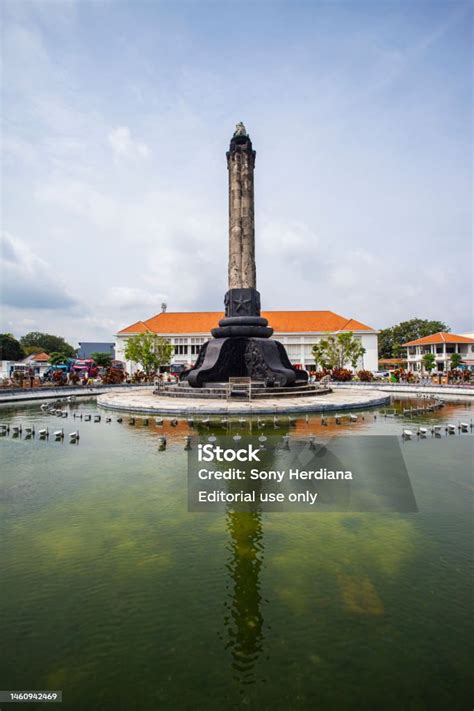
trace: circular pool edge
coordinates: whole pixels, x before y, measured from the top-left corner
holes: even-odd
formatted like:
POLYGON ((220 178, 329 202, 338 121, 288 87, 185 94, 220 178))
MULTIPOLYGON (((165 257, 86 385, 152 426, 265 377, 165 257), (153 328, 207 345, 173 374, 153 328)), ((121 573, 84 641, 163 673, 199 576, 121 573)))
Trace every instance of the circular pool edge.
POLYGON ((142 388, 125 392, 110 392, 102 394, 97 398, 97 406, 104 409, 134 413, 164 415, 191 415, 195 416, 215 414, 236 415, 295 413, 326 412, 335 412, 376 407, 390 403, 391 395, 377 391, 363 392, 347 389, 322 396, 315 395, 302 398, 282 398, 281 401, 261 399, 252 401, 228 401, 207 399, 203 400, 180 398, 161 398, 153 393, 153 387, 148 389, 142 388))

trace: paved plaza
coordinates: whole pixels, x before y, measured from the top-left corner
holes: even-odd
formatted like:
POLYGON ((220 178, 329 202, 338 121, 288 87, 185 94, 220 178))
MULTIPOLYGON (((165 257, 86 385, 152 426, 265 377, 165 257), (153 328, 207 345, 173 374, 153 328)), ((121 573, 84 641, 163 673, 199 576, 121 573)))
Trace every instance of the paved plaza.
POLYGON ((218 414, 239 415, 339 411, 365 408, 389 403, 391 395, 375 390, 363 392, 359 389, 346 389, 326 394, 297 397, 287 397, 276 400, 272 398, 264 398, 253 401, 210 399, 200 400, 188 398, 167 398, 153 394, 153 387, 103 393, 98 398, 98 405, 103 408, 133 412, 167 415, 189 414, 198 415, 218 414))

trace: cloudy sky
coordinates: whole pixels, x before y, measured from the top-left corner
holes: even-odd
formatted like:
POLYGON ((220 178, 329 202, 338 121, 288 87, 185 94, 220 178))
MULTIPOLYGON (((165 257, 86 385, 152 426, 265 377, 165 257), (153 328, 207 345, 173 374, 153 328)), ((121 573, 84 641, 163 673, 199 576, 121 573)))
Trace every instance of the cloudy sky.
POLYGON ((2 49, 2 304, 0 329, 19 336, 33 329, 61 334, 71 341, 110 340, 119 328, 157 313, 163 300, 171 311, 220 309, 226 287, 227 233, 227 175, 225 152, 236 121, 244 120, 256 149, 256 226, 258 285, 265 309, 329 309, 380 328, 414 317, 444 319, 454 331, 471 330, 472 4, 449 1, 249 2, 69 0, 2 0, 3 26, 2 49))

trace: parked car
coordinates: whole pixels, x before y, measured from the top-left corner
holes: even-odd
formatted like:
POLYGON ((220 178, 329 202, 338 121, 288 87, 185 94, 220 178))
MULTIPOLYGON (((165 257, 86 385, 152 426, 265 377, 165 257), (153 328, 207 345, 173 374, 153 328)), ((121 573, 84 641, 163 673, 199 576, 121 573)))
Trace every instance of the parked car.
POLYGON ((378 371, 372 371, 375 379, 382 379, 388 377, 389 377, 390 374, 389 371, 385 370, 380 370, 378 371))
POLYGON ((71 372, 75 373, 82 378, 85 376, 93 378, 97 376, 98 372, 98 367, 93 359, 76 359, 73 365, 72 364, 71 372))

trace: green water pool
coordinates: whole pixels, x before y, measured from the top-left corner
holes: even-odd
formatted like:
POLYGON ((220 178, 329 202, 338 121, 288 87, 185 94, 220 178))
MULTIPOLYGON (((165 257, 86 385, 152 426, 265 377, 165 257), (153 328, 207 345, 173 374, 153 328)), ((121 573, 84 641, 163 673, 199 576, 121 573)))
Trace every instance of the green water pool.
MULTIPOLYGON (((62 689, 64 709, 163 709, 171 711, 241 709, 275 710, 326 709, 472 709, 472 434, 408 442, 402 448, 420 513, 191 513, 187 509, 187 458, 182 442, 190 430, 184 421, 177 426, 119 422, 73 420, 72 413, 96 413, 94 401, 65 405, 70 414, 66 422, 41 412, 39 404, 1 410, 1 422, 80 431, 80 444, 7 436, 1 438, 0 511, 0 637, 1 641, 0 690, 62 689), (166 452, 158 452, 157 438, 164 430, 169 438, 166 452)), ((399 434, 411 420, 367 412, 352 426, 347 423, 338 427, 337 434, 399 434)), ((419 418, 416 424, 470 421, 472 410, 462 403, 419 418)), ((330 436, 336 426, 322 428, 319 415, 292 424, 291 437, 330 436)), ((23 704, 23 708, 46 708, 46 704, 23 704)))

